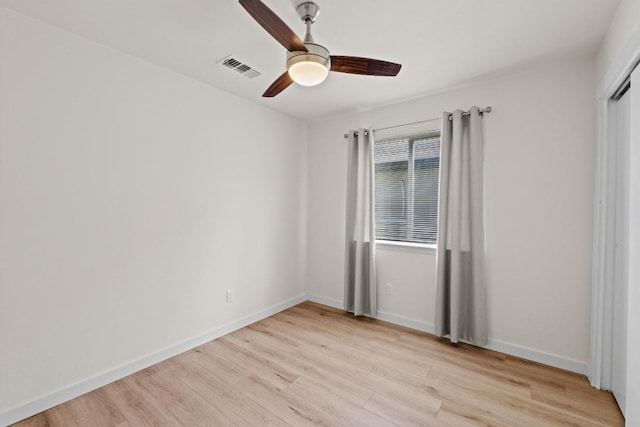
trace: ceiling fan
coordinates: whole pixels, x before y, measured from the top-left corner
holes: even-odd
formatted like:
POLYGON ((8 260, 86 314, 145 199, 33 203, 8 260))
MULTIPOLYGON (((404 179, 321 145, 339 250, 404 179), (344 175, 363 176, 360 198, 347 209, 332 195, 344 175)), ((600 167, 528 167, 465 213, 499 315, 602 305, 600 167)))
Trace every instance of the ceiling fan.
POLYGON ((310 1, 301 3, 297 7, 298 14, 306 25, 306 35, 303 41, 271 10, 261 0, 240 0, 239 2, 262 27, 287 49, 286 59, 287 71, 277 78, 262 96, 267 97, 274 97, 295 82, 304 86, 314 86, 323 82, 330 71, 353 74, 377 76, 396 76, 402 65, 390 62, 362 57, 330 55, 325 47, 315 43, 311 34, 311 24, 314 23, 319 13, 318 5, 310 1))

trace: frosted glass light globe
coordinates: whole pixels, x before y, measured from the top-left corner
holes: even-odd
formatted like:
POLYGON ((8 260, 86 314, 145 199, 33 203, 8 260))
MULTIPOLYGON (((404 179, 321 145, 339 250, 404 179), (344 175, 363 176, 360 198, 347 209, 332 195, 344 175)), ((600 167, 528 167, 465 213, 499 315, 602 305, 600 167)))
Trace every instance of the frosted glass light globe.
POLYGON ((309 60, 298 62, 291 65, 288 70, 289 75, 294 82, 304 86, 314 86, 323 82, 326 78, 329 71, 325 65, 321 63, 309 60))

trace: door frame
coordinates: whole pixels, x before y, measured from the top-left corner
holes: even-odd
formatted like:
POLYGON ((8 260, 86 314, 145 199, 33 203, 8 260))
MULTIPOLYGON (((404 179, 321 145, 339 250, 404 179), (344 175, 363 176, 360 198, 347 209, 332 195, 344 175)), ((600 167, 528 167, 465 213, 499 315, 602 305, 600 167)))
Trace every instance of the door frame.
POLYGON ((615 167, 616 159, 615 132, 609 124, 612 114, 610 107, 612 98, 640 61, 640 30, 636 30, 627 43, 598 86, 596 97, 596 145, 595 160, 592 280, 590 353, 588 368, 588 375, 591 385, 599 389, 611 390, 611 382, 613 307, 613 284, 615 268, 614 260, 615 214, 615 184, 617 177, 617 172, 615 167))

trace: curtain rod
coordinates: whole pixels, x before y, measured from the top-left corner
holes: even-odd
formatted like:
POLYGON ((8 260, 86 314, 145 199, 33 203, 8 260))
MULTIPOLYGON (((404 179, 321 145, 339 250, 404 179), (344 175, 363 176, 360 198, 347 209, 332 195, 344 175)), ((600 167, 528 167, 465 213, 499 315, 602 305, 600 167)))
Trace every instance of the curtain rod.
MULTIPOLYGON (((441 120, 440 118, 434 118, 410 123, 391 126, 375 129, 372 131, 378 131, 391 129, 401 127, 430 122, 432 121, 441 120)), ((489 106, 483 109, 479 109, 479 114, 482 115, 485 113, 491 113, 493 107, 489 106)), ((461 116, 470 116, 470 111, 464 111, 461 116)), ((350 133, 345 133, 343 138, 348 138, 350 133)), ((357 131, 353 133, 355 136, 359 135, 357 131)), ((452 114, 449 115, 449 120, 452 120, 452 114)), ((365 135, 368 134, 368 131, 365 131, 365 135)))

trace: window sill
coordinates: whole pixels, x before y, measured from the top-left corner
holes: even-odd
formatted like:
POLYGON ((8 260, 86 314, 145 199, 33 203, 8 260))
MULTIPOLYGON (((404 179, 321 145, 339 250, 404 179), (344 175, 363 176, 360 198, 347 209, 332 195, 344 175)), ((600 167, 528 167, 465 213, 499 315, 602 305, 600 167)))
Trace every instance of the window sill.
POLYGON ((407 242, 395 241, 380 240, 376 240, 376 248, 387 250, 393 250, 409 252, 415 252, 436 255, 436 245, 407 242))

